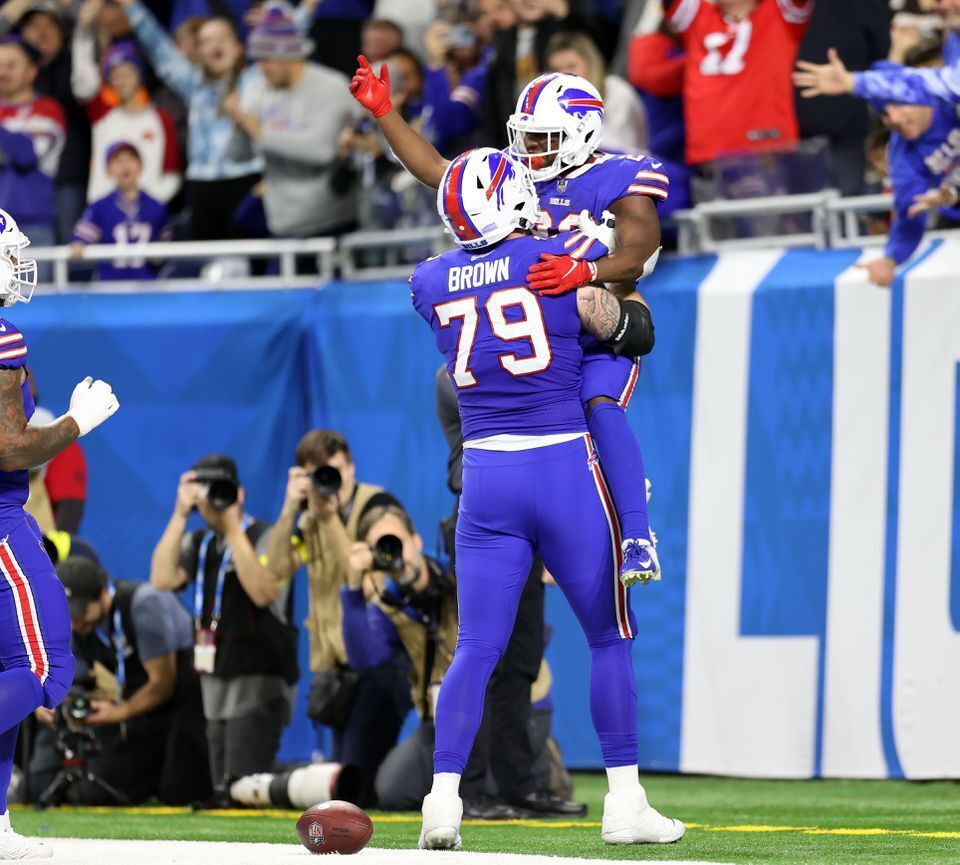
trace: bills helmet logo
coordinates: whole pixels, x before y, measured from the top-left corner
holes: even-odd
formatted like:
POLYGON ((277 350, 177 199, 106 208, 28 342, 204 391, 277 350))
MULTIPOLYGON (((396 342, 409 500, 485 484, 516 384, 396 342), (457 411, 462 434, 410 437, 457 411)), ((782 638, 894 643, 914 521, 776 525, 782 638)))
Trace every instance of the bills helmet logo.
POLYGON ((602 101, 584 90, 572 88, 567 90, 558 98, 558 104, 570 115, 581 118, 590 111, 597 111, 602 117, 604 108, 602 101))
POLYGON ((514 168, 509 159, 504 156, 500 151, 490 156, 488 163, 491 170, 491 183, 485 190, 485 196, 488 201, 496 196, 498 207, 504 207, 504 197, 505 181, 514 178, 514 168))
POLYGON ((323 845, 325 842, 323 825, 318 822, 314 822, 309 826, 308 835, 311 844, 319 846, 323 845))

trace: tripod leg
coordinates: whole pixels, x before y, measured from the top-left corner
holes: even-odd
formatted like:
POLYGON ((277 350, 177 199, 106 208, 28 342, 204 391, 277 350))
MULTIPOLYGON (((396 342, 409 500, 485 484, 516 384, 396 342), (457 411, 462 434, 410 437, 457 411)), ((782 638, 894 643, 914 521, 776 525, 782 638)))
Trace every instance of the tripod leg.
POLYGON ((38 807, 45 808, 61 805, 64 800, 67 791, 73 782, 68 772, 62 769, 54 779, 40 795, 38 798, 38 807))
POLYGON ((130 801, 124 793, 90 771, 86 771, 85 780, 89 783, 97 786, 113 798, 118 805, 129 805, 130 801))

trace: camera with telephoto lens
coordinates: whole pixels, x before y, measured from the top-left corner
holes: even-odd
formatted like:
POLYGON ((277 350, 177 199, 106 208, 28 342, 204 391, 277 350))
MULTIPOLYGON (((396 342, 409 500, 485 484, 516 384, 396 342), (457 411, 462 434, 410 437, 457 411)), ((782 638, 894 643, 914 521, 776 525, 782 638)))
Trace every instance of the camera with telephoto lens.
POLYGON ((231 473, 224 469, 210 467, 196 470, 195 482, 201 484, 204 488, 204 494, 212 508, 219 511, 226 510, 238 501, 239 488, 231 473))
POLYGON ((342 485, 342 476, 340 472, 336 467, 328 465, 323 465, 314 470, 311 476, 314 488, 318 496, 323 497, 337 496, 342 485))
POLYGON ((404 570, 403 549, 403 544, 400 538, 394 535, 386 534, 378 539, 372 550, 374 568, 389 574, 398 574, 404 570))

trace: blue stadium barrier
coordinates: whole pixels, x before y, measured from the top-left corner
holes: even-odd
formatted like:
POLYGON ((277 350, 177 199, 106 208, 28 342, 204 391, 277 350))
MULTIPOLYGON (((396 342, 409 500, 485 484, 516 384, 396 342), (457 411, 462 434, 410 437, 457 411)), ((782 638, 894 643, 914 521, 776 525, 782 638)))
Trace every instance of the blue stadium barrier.
MULTIPOLYGON (((960 769, 960 664, 960 518, 956 366, 960 355, 960 289, 956 285, 960 244, 932 246, 889 292, 866 284, 852 251, 751 252, 664 261, 643 287, 654 309, 658 348, 645 362, 629 415, 642 444, 654 490, 650 516, 659 539, 664 582, 631 591, 640 631, 634 653, 640 711, 641 765, 647 769, 784 777, 955 777, 960 769)), ((361 479, 381 483, 403 500, 432 550, 438 521, 453 505, 445 484, 446 448, 433 409, 433 377, 440 360, 427 327, 412 311, 406 283, 329 284, 319 291, 47 296, 11 313, 28 338, 42 405, 62 412, 75 382, 88 373, 111 381, 123 405, 118 416, 84 441, 92 484, 83 528, 116 578, 142 579, 171 509, 178 475, 203 453, 220 450, 237 458, 251 513, 269 521, 278 511, 295 443, 312 426, 336 427, 350 439, 361 479)), ((548 614, 555 633, 547 653, 554 667, 555 732, 570 766, 599 767, 601 760, 589 718, 587 651, 571 614, 557 591, 548 593, 548 614)), ((309 759, 315 736, 303 717, 302 693, 296 718, 284 737, 282 759, 309 759)), ((297 577, 298 617, 305 610, 305 578, 297 577)))

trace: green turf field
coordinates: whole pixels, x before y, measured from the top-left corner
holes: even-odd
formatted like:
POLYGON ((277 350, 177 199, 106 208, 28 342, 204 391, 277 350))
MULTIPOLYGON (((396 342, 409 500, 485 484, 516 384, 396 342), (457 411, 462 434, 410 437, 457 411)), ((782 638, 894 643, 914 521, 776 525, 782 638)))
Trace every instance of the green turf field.
MULTIPOLYGON (((702 860, 736 863, 776 863, 780 865, 818 865, 830 863, 879 863, 886 865, 956 865, 960 860, 960 786, 949 782, 841 781, 783 782, 652 775, 644 780, 652 802, 663 812, 687 821, 689 831, 681 842, 672 846, 609 848, 599 841, 599 822, 606 780, 597 774, 576 776, 577 795, 591 806, 587 818, 572 822, 468 823, 463 828, 464 849, 492 852, 535 853, 593 858, 665 861, 702 860)), ((14 815, 14 827, 26 834, 99 838, 295 842, 294 813, 245 811, 190 813, 182 809, 99 809, 38 812, 21 808, 14 815)), ((409 847, 415 845, 419 829, 419 815, 373 814, 375 847, 409 847)))

